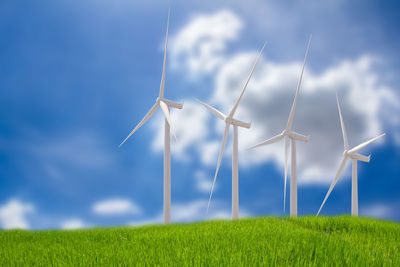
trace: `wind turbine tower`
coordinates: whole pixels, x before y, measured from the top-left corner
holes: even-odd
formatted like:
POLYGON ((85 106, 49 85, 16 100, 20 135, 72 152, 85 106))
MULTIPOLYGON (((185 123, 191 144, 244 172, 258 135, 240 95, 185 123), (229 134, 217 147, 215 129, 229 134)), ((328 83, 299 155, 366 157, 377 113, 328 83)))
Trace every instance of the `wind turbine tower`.
POLYGON ((166 67, 167 50, 168 40, 168 33, 170 14, 169 10, 168 17, 164 53, 163 68, 161 82, 158 96, 155 103, 145 116, 139 123, 130 133, 119 146, 121 147, 142 125, 146 123, 149 118, 154 114, 156 110, 160 107, 163 113, 165 118, 164 127, 165 132, 164 139, 164 204, 164 224, 169 224, 171 220, 171 169, 170 146, 170 132, 171 130, 176 140, 176 136, 171 121, 169 108, 183 109, 183 103, 177 103, 165 98, 164 97, 165 77, 166 67))
POLYGON ((384 133, 361 144, 351 149, 350 150, 347 135, 339 102, 338 94, 336 94, 337 105, 339 114, 344 144, 344 148, 343 157, 336 175, 323 201, 317 214, 317 217, 333 189, 336 184, 340 178, 345 166, 348 159, 352 159, 352 191, 351 212, 352 216, 358 216, 358 189, 357 166, 357 161, 369 162, 371 155, 367 156, 358 153, 361 149, 365 147, 369 144, 384 136, 384 133))
POLYGON ((216 180, 229 133, 230 126, 233 126, 232 169, 232 219, 239 219, 239 201, 238 178, 238 127, 250 128, 251 124, 235 119, 234 115, 242 98, 245 91, 265 47, 266 43, 265 42, 253 66, 249 76, 239 97, 237 101, 228 116, 224 114, 216 109, 201 101, 197 99, 196 100, 211 112, 218 118, 225 122, 225 128, 220 152, 216 169, 212 186, 207 208, 207 213, 210 206, 211 201, 216 180))
POLYGON ((308 142, 310 137, 292 131, 292 127, 295 111, 297 101, 301 84, 305 66, 311 41, 312 36, 310 35, 307 46, 302 67, 300 78, 297 86, 296 93, 289 116, 289 118, 285 129, 279 134, 273 137, 254 146, 249 148, 250 149, 267 145, 280 141, 280 140, 284 139, 285 162, 284 179, 284 210, 285 212, 286 200, 286 183, 287 179, 288 157, 289 151, 291 148, 291 167, 290 190, 290 216, 297 217, 297 184, 296 161, 296 141, 308 142))

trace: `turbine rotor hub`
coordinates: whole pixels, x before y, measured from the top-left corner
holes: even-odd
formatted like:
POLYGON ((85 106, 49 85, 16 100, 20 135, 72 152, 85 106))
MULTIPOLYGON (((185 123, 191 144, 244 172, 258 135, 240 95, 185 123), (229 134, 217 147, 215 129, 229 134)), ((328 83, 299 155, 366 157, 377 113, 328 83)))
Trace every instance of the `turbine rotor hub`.
POLYGON ((232 118, 228 117, 227 116, 224 120, 226 123, 230 124, 234 123, 233 122, 232 118))

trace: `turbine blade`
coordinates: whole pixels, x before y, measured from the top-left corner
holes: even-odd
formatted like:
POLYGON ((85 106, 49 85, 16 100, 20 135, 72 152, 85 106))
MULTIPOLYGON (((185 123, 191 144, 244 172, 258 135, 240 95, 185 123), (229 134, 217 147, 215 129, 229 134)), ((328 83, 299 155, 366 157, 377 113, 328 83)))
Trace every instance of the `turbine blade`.
POLYGON ((214 188, 216 180, 223 154, 226 144, 229 132, 229 128, 230 124, 226 123, 225 129, 222 141, 221 149, 220 152, 216 169, 213 182, 209 199, 207 209, 207 214, 209 209, 211 200, 213 193, 214 188))
POLYGON ((348 151, 350 154, 358 152, 360 150, 365 147, 369 144, 384 136, 386 134, 384 133, 380 135, 365 142, 355 147, 348 151))
POLYGON ((144 117, 139 123, 130 133, 119 146, 120 147, 138 130, 150 117, 154 114, 158 107, 157 102, 148 112, 144 117))
POLYGON ((195 99, 196 101, 201 104, 211 112, 217 117, 221 119, 222 120, 224 120, 226 116, 221 112, 216 109, 217 108, 212 107, 209 105, 203 102, 196 98, 195 99))
POLYGON ((171 131, 172 132, 176 142, 178 141, 176 136, 175 133, 174 128, 173 128, 170 116, 169 108, 167 104, 165 102, 161 101, 160 102, 160 106, 168 123, 170 127, 171 131))
POLYGON ((343 171, 348 158, 347 156, 344 156, 339 168, 335 177, 331 184, 331 185, 323 201, 322 205, 321 205, 319 210, 316 216, 318 216, 321 210, 330 194, 340 177, 343 171))
POLYGON ((165 80, 166 64, 167 53, 168 39, 168 35, 170 16, 170 8, 168 12, 168 17, 166 35, 164 51, 163 68, 161 81, 159 93, 159 97, 162 98, 164 97, 164 95, 165 80))
POLYGON ((288 161, 288 157, 290 146, 290 145, 289 141, 287 137, 284 138, 285 154, 285 165, 284 176, 285 174, 284 181, 284 213, 285 211, 286 201, 286 197, 287 179, 288 161))
POLYGON ((251 78, 259 60, 261 56, 266 45, 266 41, 260 51, 258 56, 255 62, 248 78, 240 95, 238 99, 233 108, 229 114, 229 117, 232 118, 241 100, 244 93, 251 78))
POLYGON ((339 113, 341 126, 343 138, 344 144, 344 149, 347 150, 349 149, 348 138, 347 140, 347 135, 343 119, 339 102, 338 94, 336 91, 336 98, 337 102, 338 110, 339 113))
POLYGON ((279 134, 271 138, 256 145, 249 148, 248 149, 248 150, 256 148, 262 146, 268 145, 276 142, 280 140, 285 136, 281 133, 282 134, 279 134))
POLYGON ((308 54, 309 48, 311 43, 312 35, 310 35, 307 47, 304 58, 303 64, 299 81, 297 86, 295 98, 293 102, 289 117, 286 128, 287 131, 290 132, 293 122, 294 114, 298 97, 301 84, 305 66, 308 54))

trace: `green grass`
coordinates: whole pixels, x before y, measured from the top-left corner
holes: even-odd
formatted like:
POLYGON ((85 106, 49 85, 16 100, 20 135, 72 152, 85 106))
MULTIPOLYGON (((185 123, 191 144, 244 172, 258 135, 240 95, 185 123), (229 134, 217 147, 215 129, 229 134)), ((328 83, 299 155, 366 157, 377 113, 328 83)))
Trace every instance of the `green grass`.
POLYGON ((54 230, 48 231, 26 231, 20 230, 0 231, 0 266, 117 266, 130 266, 135 265, 144 266, 155 265, 164 266, 168 265, 179 266, 223 266, 230 265, 239 266, 278 265, 301 266, 400 266, 400 224, 392 222, 362 218, 340 217, 305 217, 294 219, 283 217, 267 218, 243 219, 236 221, 217 221, 189 224, 177 224, 166 226, 123 227, 111 228, 101 228, 67 231, 54 230))

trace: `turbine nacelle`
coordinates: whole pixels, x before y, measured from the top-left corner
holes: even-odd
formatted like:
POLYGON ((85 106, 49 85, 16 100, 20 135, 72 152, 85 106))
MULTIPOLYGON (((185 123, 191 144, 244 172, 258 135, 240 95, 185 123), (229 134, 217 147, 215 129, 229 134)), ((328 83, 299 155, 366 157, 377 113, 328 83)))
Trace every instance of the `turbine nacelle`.
POLYGON ((251 122, 249 122, 249 123, 234 119, 229 117, 225 117, 224 121, 229 124, 245 128, 249 129, 251 126, 251 122))
POLYGON ((183 103, 174 102, 165 98, 163 98, 157 97, 156 102, 157 105, 159 105, 161 101, 165 103, 170 107, 176 108, 178 109, 182 109, 183 107, 183 103))
POLYGON ((354 152, 352 153, 348 151, 350 150, 345 150, 344 152, 344 156, 361 161, 366 162, 370 162, 370 159, 371 155, 366 156, 358 153, 354 153, 354 152))
POLYGON ((310 137, 310 135, 306 136, 295 132, 293 131, 288 132, 285 130, 284 129, 283 134, 284 134, 288 136, 289 138, 300 141, 307 142, 309 141, 310 137))

